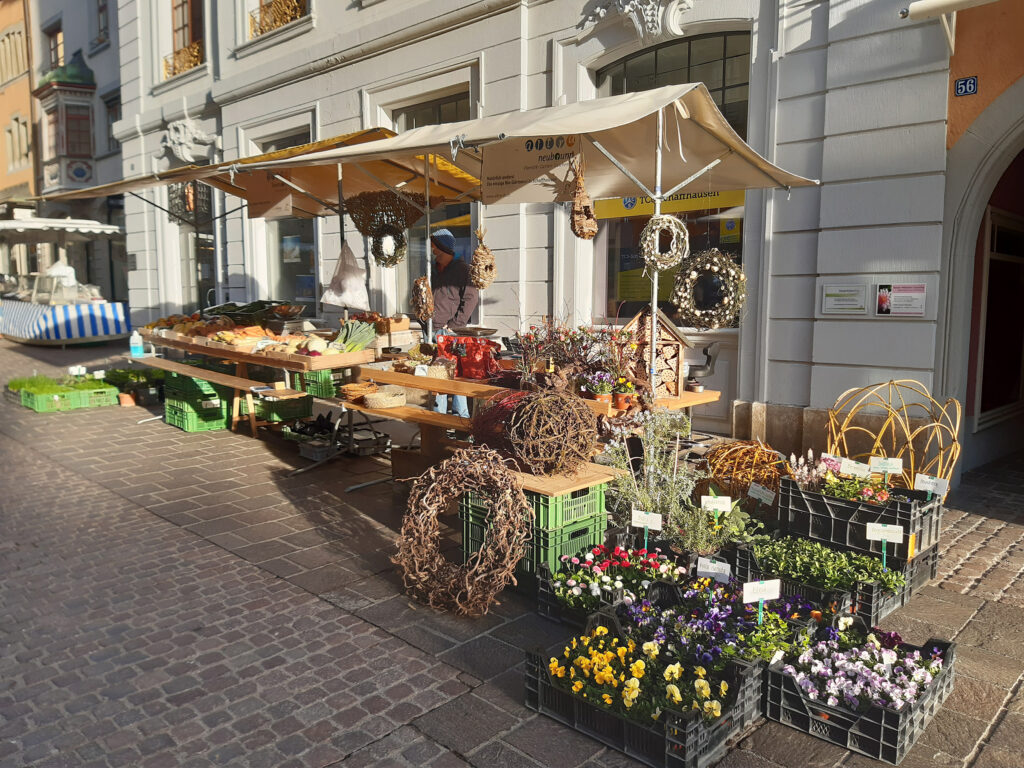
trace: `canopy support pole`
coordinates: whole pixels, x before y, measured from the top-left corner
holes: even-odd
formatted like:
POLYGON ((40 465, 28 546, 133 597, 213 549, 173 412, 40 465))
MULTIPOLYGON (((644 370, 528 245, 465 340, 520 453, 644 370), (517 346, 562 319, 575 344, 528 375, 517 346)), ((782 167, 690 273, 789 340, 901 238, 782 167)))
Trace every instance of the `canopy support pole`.
POLYGON ((304 196, 312 200, 322 206, 336 213, 340 213, 340 208, 341 202, 339 199, 339 205, 336 206, 316 196, 289 180, 278 174, 273 174, 274 178, 290 187, 304 196))
MULTIPOLYGON (((628 178, 640 188, 648 197, 655 198, 655 194, 653 193, 629 170, 616 158, 589 134, 585 134, 586 138, 617 168, 628 178)), ((659 144, 658 157, 660 158, 660 146, 659 144)), ((659 126, 661 112, 659 110, 659 126)), ((656 201, 655 206, 659 205, 656 201)), ((660 159, 659 163, 658 167, 660 167, 660 159)))
MULTIPOLYGON (((426 218, 425 227, 425 246, 426 278, 428 287, 432 293, 431 266, 431 258, 432 254, 431 243, 431 233, 430 229, 431 219, 430 196, 430 154, 424 154, 424 189, 426 204, 425 214, 426 218)), ((427 343, 433 343, 433 322, 431 317, 426 320, 427 343)))
MULTIPOLYGON (((659 271, 655 266, 652 276, 652 289, 650 330, 649 343, 649 371, 652 403, 656 395, 656 352, 657 330, 659 271)), ((662 192, 662 139, 664 115, 663 108, 659 108, 657 115, 657 130, 655 160, 655 189, 652 197, 654 204, 654 216, 660 216, 663 197, 662 192)))
POLYGON ((716 159, 702 169, 681 182, 665 193, 664 198, 669 198, 679 190, 683 188, 714 168, 720 163, 723 157, 731 152, 729 149, 723 156, 716 159))

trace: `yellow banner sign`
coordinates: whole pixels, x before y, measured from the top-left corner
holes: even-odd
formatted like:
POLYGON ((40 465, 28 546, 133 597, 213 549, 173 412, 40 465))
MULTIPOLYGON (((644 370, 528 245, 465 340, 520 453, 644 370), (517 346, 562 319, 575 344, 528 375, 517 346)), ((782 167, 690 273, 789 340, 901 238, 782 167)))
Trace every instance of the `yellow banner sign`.
MULTIPOLYGON (((721 192, 691 192, 679 193, 663 201, 661 209, 663 213, 669 213, 715 209, 721 209, 744 205, 745 195, 744 190, 721 192)), ((598 219, 608 219, 654 215, 654 202, 649 196, 634 197, 618 198, 599 200, 595 202, 595 214, 598 219)))

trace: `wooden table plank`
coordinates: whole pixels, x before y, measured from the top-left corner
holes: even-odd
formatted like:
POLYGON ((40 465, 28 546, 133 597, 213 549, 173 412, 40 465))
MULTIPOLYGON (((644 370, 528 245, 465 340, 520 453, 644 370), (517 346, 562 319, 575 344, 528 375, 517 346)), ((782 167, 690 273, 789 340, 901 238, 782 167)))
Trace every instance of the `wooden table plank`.
POLYGON ((514 390, 486 384, 482 381, 467 379, 441 379, 398 372, 367 366, 357 366, 352 369, 355 380, 372 381, 382 384, 388 384, 423 390, 440 394, 459 395, 476 398, 487 398, 497 395, 508 394, 514 390))
POLYGON ((444 414, 416 406, 401 406, 390 408, 372 408, 359 404, 331 398, 328 402, 340 404, 351 410, 391 419, 462 431, 470 431, 472 426, 471 420, 453 415, 444 414))
POLYGON ((139 358, 133 357, 128 359, 139 364, 196 378, 236 390, 247 390, 251 387, 266 386, 265 382, 257 381, 234 376, 156 357, 145 357, 139 358))
POLYGON ((560 496, 608 482, 622 472, 611 467, 590 463, 585 465, 576 475, 562 475, 540 476, 517 472, 515 474, 522 484, 524 489, 548 496, 560 496))

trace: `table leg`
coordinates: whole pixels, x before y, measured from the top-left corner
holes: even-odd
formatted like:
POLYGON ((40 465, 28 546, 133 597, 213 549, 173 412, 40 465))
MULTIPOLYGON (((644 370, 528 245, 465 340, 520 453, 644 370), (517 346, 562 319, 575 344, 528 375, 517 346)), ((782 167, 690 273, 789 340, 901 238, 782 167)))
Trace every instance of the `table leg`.
POLYGON ((251 393, 247 392, 245 395, 248 412, 251 431, 251 435, 254 439, 258 437, 256 416, 253 397, 251 393))
POLYGON ((236 431, 237 424, 240 420, 241 395, 241 391, 236 389, 237 390, 233 390, 232 405, 231 431, 236 431))

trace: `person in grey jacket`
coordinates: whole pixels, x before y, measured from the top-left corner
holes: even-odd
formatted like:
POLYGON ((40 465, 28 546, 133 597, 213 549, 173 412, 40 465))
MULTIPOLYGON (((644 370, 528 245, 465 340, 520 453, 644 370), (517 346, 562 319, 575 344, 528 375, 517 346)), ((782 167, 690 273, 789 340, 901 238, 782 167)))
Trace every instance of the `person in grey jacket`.
MULTIPOLYGON (((431 245, 434 261, 431 276, 434 304, 433 324, 437 335, 453 335, 453 329, 467 325, 479 301, 478 289, 469 281, 469 267, 467 263, 456 258, 456 239, 448 229, 440 229, 431 234, 431 245)), ((453 396, 452 409, 455 414, 464 418, 469 418, 468 400, 465 396, 453 396)), ((435 412, 447 413, 447 395, 438 394, 435 403, 435 412)))

